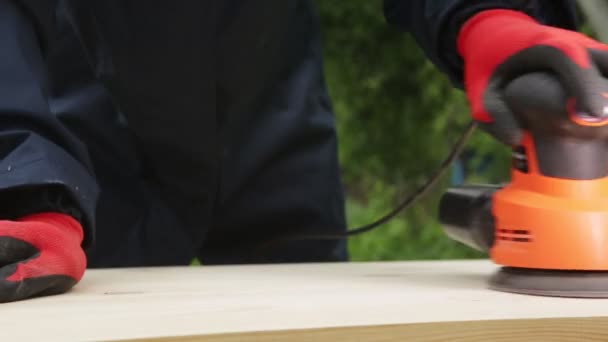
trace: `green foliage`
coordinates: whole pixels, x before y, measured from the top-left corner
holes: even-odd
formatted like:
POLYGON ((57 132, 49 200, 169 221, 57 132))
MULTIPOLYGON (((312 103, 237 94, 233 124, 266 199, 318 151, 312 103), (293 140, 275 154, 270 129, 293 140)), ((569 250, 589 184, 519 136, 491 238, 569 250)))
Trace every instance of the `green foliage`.
MULTIPOLYGON (((383 17, 381 0, 359 0, 339 1, 317 0, 322 27, 325 62, 325 72, 338 123, 340 160, 348 199, 347 210, 349 225, 353 227, 370 222, 389 211, 400 199, 423 183, 448 154, 470 119, 464 94, 452 86, 446 77, 431 64, 411 37, 388 26, 383 17)), ((433 191, 402 215, 377 230, 351 239, 350 248, 353 260, 425 259, 480 257, 478 253, 447 238, 437 223, 437 203, 449 180, 446 176, 433 191)), ((478 130, 466 146, 478 153, 467 165, 467 169, 476 169, 480 162, 479 156, 491 155, 495 158, 485 172, 467 180, 479 182, 503 182, 508 175, 508 150, 478 130)))

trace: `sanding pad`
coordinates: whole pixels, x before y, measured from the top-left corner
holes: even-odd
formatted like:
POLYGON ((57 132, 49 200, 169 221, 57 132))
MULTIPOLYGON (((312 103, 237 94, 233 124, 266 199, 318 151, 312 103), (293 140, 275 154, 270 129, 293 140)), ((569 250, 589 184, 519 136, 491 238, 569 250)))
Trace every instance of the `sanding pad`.
POLYGON ((507 267, 503 267, 493 274, 489 280, 489 288, 499 291, 532 295, 560 297, 587 298, 608 298, 608 272, 604 271, 571 271, 549 270, 530 269, 507 267))

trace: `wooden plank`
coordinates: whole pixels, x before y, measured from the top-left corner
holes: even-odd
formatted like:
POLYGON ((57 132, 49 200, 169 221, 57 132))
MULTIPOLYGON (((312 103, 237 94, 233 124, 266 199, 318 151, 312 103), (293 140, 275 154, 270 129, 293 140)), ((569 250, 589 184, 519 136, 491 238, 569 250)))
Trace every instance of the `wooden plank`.
POLYGON ((191 341, 203 339, 213 341, 300 341, 321 340, 344 341, 404 341, 479 340, 507 341, 525 337, 537 341, 608 340, 608 300, 557 298, 517 295, 487 290, 485 280, 497 267, 485 260, 469 261, 357 263, 146 268, 89 270, 81 283, 68 294, 0 305, 0 335, 4 340, 33 341, 133 340, 154 339, 165 341, 191 341))

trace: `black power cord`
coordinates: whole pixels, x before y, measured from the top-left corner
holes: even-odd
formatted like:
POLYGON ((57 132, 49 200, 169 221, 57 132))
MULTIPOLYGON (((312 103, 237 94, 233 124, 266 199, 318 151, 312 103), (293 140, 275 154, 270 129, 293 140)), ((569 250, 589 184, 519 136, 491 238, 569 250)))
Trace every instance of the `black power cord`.
POLYGON ((295 234, 274 239, 262 245, 257 252, 268 249, 275 244, 289 240, 330 240, 343 239, 370 231, 389 221, 393 218, 400 212, 408 208, 419 199, 426 194, 437 182, 456 158, 460 155, 467 141, 477 126, 475 122, 471 121, 462 134, 446 158, 442 162, 434 173, 428 179, 428 180, 417 189, 406 197, 391 211, 377 220, 354 229, 351 229, 341 234, 305 234, 299 235, 295 234))

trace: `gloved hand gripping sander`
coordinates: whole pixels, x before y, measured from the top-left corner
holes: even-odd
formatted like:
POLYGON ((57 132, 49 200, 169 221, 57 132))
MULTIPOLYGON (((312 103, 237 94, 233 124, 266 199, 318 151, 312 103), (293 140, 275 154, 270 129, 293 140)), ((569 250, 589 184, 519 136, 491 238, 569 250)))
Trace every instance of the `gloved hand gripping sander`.
POLYGON ((577 297, 608 297, 608 119, 605 115, 592 116, 576 111, 576 104, 552 75, 543 73, 532 73, 515 79, 505 87, 504 96, 524 133, 519 144, 513 147, 510 183, 502 185, 466 185, 448 189, 439 203, 439 218, 448 236, 475 249, 488 253, 493 262, 502 266, 489 280, 490 288, 502 291, 541 295, 577 297))

